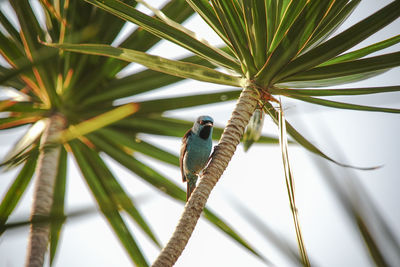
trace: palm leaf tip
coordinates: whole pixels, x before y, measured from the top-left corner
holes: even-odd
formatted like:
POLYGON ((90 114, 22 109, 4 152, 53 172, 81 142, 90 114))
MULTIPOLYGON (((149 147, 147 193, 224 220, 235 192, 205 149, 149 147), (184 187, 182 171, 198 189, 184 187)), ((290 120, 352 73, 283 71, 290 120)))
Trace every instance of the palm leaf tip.
POLYGON ((75 138, 85 135, 102 128, 106 126, 116 122, 133 114, 139 110, 139 104, 135 103, 127 103, 129 104, 122 105, 104 113, 75 125, 72 125, 67 129, 62 132, 59 137, 59 140, 64 143, 69 141, 75 138))
POLYGON ((33 124, 25 134, 9 152, 5 156, 0 165, 1 166, 7 166, 11 168, 16 165, 14 163, 20 164, 20 161, 18 159, 22 157, 23 158, 30 152, 29 147, 31 147, 40 136, 46 127, 48 123, 47 119, 42 119, 33 124))
MULTIPOLYGON (((285 120, 285 127, 287 132, 296 142, 309 151, 340 166, 348 168, 356 169, 361 170, 374 170, 382 166, 363 167, 355 166, 347 164, 342 163, 332 158, 327 155, 308 140, 292 126, 289 122, 285 120)), ((270 115, 275 124, 279 125, 279 113, 271 103, 266 102, 264 106, 264 111, 270 115)))

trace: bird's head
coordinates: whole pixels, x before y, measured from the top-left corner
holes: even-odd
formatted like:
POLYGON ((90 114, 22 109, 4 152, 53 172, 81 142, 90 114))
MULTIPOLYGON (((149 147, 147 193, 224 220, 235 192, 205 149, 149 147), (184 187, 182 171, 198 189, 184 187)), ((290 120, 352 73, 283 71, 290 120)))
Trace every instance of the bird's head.
POLYGON ((198 135, 203 139, 208 139, 212 131, 213 123, 214 122, 212 118, 209 116, 202 116, 198 117, 192 129, 193 132, 198 135))

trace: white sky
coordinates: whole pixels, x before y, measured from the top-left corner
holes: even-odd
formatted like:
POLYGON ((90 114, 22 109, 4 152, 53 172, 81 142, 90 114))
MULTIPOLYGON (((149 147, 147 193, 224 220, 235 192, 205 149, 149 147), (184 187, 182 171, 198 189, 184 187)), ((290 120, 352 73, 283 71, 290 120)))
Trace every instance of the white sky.
MULTIPOLYGON (((290 158, 296 183, 296 197, 304 239, 311 261, 319 266, 373 266, 358 234, 315 167, 315 161, 320 166, 327 164, 332 167, 339 180, 354 179, 356 174, 371 196, 400 241, 399 179, 400 164, 399 155, 400 143, 398 139, 399 115, 379 113, 336 110, 284 99, 286 117, 294 126, 327 154, 340 161, 359 166, 374 166, 383 164, 383 168, 373 171, 348 171, 321 160, 313 161, 317 158, 296 145, 290 146, 290 158)), ((278 234, 295 246, 296 242, 283 173, 281 155, 278 146, 253 146, 248 153, 244 153, 241 144, 223 176, 212 193, 207 205, 235 229, 254 247, 277 266, 294 266, 286 259, 241 216, 231 198, 247 207, 278 234)), ((55 266, 131 266, 130 260, 101 215, 93 215, 68 221, 64 228, 55 266)), ((175 266, 265 266, 262 262, 242 249, 204 219, 201 218, 188 245, 175 266)), ((110 160, 113 171, 126 190, 134 196, 139 196, 140 209, 163 244, 167 242, 175 227, 182 211, 183 205, 156 191, 132 174, 110 160)), ((0 266, 14 267, 23 265, 25 258, 28 228, 7 231, 0 238, 0 266)), ((93 205, 94 201, 80 175, 73 160, 69 158, 67 204, 67 211, 73 211, 79 208, 93 205)), ((198 115, 207 114, 213 117, 217 125, 223 127, 230 116, 234 103, 219 104, 170 112, 170 116, 194 120, 198 115)), ((227 88, 197 81, 185 81, 152 93, 136 97, 134 101, 166 95, 187 95, 198 92, 209 92, 227 88)), ((363 96, 353 98, 337 97, 338 100, 364 104, 400 108, 400 93, 389 93, 382 95, 363 96)), ((351 25, 391 1, 363 0, 357 10, 341 28, 351 25)), ((351 85, 352 87, 386 85, 399 85, 400 68, 396 68, 376 78, 351 85)), ((129 223, 149 262, 153 262, 159 251, 133 224, 129 223)), ((195 17, 184 24, 214 44, 219 42, 215 36, 199 18, 195 17)), ((164 42, 151 50, 152 54, 175 58, 187 52, 173 44, 164 42)), ((143 157, 144 161, 180 184, 179 169, 143 157)), ((385 30, 363 42, 360 47, 399 34, 400 24, 398 19, 385 30)), ((158 138, 146 135, 145 139, 178 154, 181 140, 174 138, 158 138)), ((28 217, 32 196, 31 187, 11 218, 16 220, 28 217)), ((10 131, 0 135, 0 151, 2 156, 23 131, 10 131)), ((16 171, 9 173, 0 173, 0 196, 3 196, 16 171)), ((277 127, 267 118, 262 132, 277 134, 277 127)), ((399 51, 398 45, 385 51, 399 51)), ((400 265, 393 255, 391 264, 400 265)))

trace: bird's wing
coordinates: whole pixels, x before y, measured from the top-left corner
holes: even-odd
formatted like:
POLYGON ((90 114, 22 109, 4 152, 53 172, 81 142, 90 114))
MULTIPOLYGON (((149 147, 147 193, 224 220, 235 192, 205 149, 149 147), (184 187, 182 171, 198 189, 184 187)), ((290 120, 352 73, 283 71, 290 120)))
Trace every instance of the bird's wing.
POLYGON ((192 132, 190 128, 185 134, 183 137, 182 142, 180 153, 180 166, 182 177, 183 182, 186 182, 186 178, 184 174, 183 164, 183 160, 187 150, 187 142, 190 135, 191 137, 192 132))

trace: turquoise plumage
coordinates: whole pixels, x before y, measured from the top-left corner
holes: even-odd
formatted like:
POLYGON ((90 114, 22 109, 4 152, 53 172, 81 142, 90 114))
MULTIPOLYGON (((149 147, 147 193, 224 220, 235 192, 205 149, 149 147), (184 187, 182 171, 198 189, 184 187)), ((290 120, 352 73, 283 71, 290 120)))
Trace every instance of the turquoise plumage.
POLYGON ((197 119, 192 128, 187 131, 182 140, 182 144, 180 154, 180 165, 183 182, 187 182, 187 201, 195 188, 199 173, 204 169, 207 164, 212 148, 212 139, 213 119, 209 116, 199 116, 197 119))

